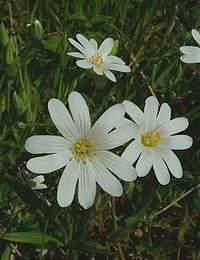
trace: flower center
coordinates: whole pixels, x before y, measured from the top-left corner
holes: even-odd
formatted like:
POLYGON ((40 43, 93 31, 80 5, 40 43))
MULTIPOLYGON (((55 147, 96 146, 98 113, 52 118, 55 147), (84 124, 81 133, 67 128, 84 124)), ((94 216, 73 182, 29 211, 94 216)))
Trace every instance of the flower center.
POLYGON ((99 54, 95 54, 91 56, 93 57, 90 58, 90 62, 94 64, 96 66, 100 66, 104 64, 104 61, 101 55, 99 54))
POLYGON ((161 133, 155 130, 149 130, 149 131, 145 133, 142 136, 141 134, 141 138, 143 145, 144 145, 148 147, 157 147, 159 145, 162 138, 161 137, 161 133))
POLYGON ((76 141, 73 146, 73 154, 75 159, 79 161, 80 160, 86 161, 87 157, 89 160, 94 154, 95 156, 95 145, 94 141, 93 141, 89 139, 80 139, 76 141))

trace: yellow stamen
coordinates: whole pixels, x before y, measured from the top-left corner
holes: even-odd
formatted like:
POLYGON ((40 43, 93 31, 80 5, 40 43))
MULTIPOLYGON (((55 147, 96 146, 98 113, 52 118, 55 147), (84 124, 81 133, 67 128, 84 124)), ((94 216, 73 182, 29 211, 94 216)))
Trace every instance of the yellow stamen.
POLYGON ((90 62, 94 64, 96 66, 100 66, 104 64, 104 61, 101 55, 99 54, 95 54, 91 56, 93 57, 90 58, 90 62))
POLYGON ((141 135, 141 139, 143 144, 144 145, 148 147, 157 147, 159 145, 162 138, 161 133, 155 130, 149 130, 149 131, 141 135))
POLYGON ((80 139, 76 141, 73 147, 73 151, 74 157, 76 160, 81 160, 85 161, 88 157, 89 160, 95 153, 95 144, 92 140, 88 139, 80 139))

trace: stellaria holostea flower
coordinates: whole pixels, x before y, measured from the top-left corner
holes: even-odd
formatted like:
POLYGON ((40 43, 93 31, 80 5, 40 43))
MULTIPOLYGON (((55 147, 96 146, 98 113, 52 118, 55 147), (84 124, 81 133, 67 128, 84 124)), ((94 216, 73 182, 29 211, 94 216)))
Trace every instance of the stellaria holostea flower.
POLYGON ((78 58, 80 58, 80 60, 76 61, 77 66, 81 67, 82 68, 89 69, 93 68, 94 72, 99 75, 103 75, 103 74, 112 81, 116 83, 116 79, 114 75, 111 71, 111 70, 124 72, 130 72, 131 70, 129 66, 125 65, 125 62, 117 56, 109 55, 113 47, 113 39, 111 38, 106 38, 98 48, 98 46, 97 42, 93 39, 88 40, 82 35, 77 33, 76 37, 79 42, 78 42, 71 38, 69 38, 70 43, 80 51, 82 53, 76 52, 69 52, 68 55, 78 58))
MULTIPOLYGON (((181 48, 180 46, 180 51, 185 55, 182 55, 180 59, 185 63, 199 63, 200 61, 200 47, 192 46, 182 46, 181 48)), ((195 41, 200 45, 200 33, 194 29, 192 31, 192 35, 195 41)))
POLYGON ((43 174, 55 171, 61 168, 65 167, 64 171, 59 182, 57 194, 57 199, 60 206, 65 207, 70 205, 73 199, 77 182, 78 182, 78 195, 79 203, 85 208, 90 207, 94 202, 96 191, 96 183, 100 184, 103 190, 114 196, 121 196, 123 192, 122 186, 118 179, 113 174, 125 181, 133 181, 136 177, 135 171, 131 164, 124 159, 108 150, 115 148, 125 143, 131 139, 135 127, 132 123, 114 130, 114 126, 121 121, 126 110, 122 104, 117 104, 111 107, 106 111, 102 115, 92 127, 88 108, 86 102, 80 94, 76 92, 72 92, 69 96, 69 106, 71 114, 60 100, 54 98, 49 101, 48 107, 51 118, 58 130, 63 136, 43 135, 32 136, 25 142, 25 147, 28 152, 35 154, 39 154, 43 153, 47 155, 30 159, 27 164, 27 168, 34 173, 43 174))
POLYGON ((147 175, 152 167, 153 167, 156 177, 161 184, 164 185, 168 184, 170 180, 169 170, 175 178, 181 178, 183 174, 182 166, 178 158, 172 150, 183 150, 191 147, 192 143, 192 138, 187 135, 174 135, 184 130, 188 127, 188 120, 183 117, 176 118, 171 120, 171 109, 167 103, 163 103, 159 109, 159 104, 156 97, 151 96, 146 99, 144 114, 140 109, 140 108, 133 103, 125 100, 123 103, 125 105, 127 114, 131 117, 138 127, 138 132, 133 134, 134 141, 130 143, 122 155, 123 158, 134 164, 138 158, 136 166, 137 176, 142 177, 147 175))

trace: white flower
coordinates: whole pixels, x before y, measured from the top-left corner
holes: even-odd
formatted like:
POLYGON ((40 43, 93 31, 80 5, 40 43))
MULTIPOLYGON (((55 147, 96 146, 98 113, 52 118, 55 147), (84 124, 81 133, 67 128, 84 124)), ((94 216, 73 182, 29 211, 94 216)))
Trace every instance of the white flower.
MULTIPOLYGON (((180 59, 185 63, 199 63, 200 61, 200 47, 192 46, 182 46, 184 47, 180 47, 180 51, 184 54, 180 59)), ((195 41, 200 45, 200 33, 194 29, 192 31, 192 35, 195 41)))
POLYGON ((78 58, 80 58, 80 60, 76 61, 77 66, 81 67, 82 68, 89 69, 93 68, 94 72, 99 75, 101 75, 106 74, 104 75, 112 81, 116 83, 116 79, 114 75, 110 70, 125 72, 130 72, 131 70, 129 66, 125 65, 125 61, 124 63, 119 57, 111 55, 109 55, 113 47, 113 39, 111 38, 106 38, 102 43, 99 48, 97 42, 93 39, 88 40, 82 35, 77 33, 76 37, 79 42, 76 41, 71 38, 69 38, 70 43, 78 49, 81 53, 77 52, 69 52, 68 55, 78 58))
POLYGON ((39 20, 36 19, 33 23, 30 23, 26 24, 26 27, 29 27, 33 25, 33 24, 37 25, 41 25, 40 24, 39 20))
POLYGON ((31 180, 35 185, 32 189, 36 190, 41 189, 46 189, 47 187, 47 185, 43 183, 45 179, 43 175, 39 175, 39 176, 32 178, 31 180))
POLYGON ((92 127, 88 107, 82 96, 76 92, 72 92, 68 98, 71 115, 62 102, 54 98, 49 101, 48 107, 51 118, 58 130, 63 136, 43 135, 32 136, 25 142, 25 149, 29 152, 35 154, 49 154, 44 156, 30 159, 27 164, 27 168, 35 173, 43 174, 55 171, 61 168, 65 167, 64 171, 59 182, 57 193, 57 199, 60 206, 65 207, 70 205, 73 199, 77 182, 78 180, 78 196, 79 202, 85 209, 91 207, 94 201, 96 192, 96 183, 100 184, 103 190, 114 196, 121 196, 123 192, 122 185, 113 174, 125 181, 131 181, 136 179, 136 174, 134 169, 131 164, 124 159, 109 151, 107 151, 123 144, 132 138, 132 131, 136 128, 132 124, 115 129, 114 126, 123 118, 125 111, 123 104, 117 104, 109 108, 96 122, 92 127))
POLYGON ((190 148, 192 144, 192 138, 187 135, 174 135, 184 130, 188 127, 188 119, 181 117, 170 120, 171 116, 171 109, 167 103, 163 103, 159 109, 159 104, 156 97, 151 96, 146 99, 144 111, 143 113, 140 108, 133 103, 125 100, 123 103, 125 105, 127 114, 131 117, 138 126, 138 132, 133 133, 134 141, 130 143, 122 155, 123 158, 129 161, 133 164, 138 159, 136 166, 137 176, 142 177, 147 175, 152 167, 152 165, 156 176, 160 184, 164 185, 168 184, 170 180, 169 170, 175 178, 181 178, 183 174, 182 166, 178 158, 172 150, 180 150, 190 148))

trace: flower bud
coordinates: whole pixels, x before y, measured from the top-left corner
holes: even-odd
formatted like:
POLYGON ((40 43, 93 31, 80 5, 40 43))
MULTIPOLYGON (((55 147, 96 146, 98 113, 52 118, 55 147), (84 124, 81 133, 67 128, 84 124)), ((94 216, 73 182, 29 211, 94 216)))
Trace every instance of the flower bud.
POLYGON ((43 35, 43 29, 42 25, 39 20, 35 20, 34 25, 34 34, 37 39, 41 39, 43 35))

